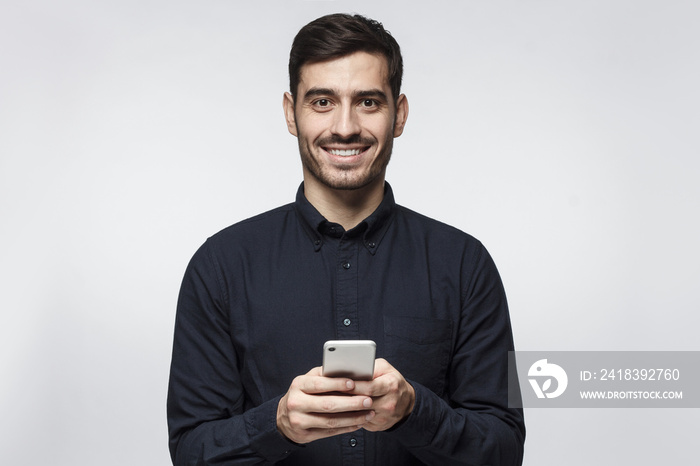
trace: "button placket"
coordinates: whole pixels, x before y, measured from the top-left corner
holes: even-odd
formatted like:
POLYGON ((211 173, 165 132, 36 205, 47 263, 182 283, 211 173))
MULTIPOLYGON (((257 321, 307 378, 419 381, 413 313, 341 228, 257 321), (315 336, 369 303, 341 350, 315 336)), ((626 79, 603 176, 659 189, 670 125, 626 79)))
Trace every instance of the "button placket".
POLYGON ((337 337, 340 339, 359 339, 359 333, 357 317, 358 275, 357 260, 359 248, 363 246, 363 242, 351 238, 343 237, 338 245, 336 266, 337 282, 335 308, 337 323, 337 337))

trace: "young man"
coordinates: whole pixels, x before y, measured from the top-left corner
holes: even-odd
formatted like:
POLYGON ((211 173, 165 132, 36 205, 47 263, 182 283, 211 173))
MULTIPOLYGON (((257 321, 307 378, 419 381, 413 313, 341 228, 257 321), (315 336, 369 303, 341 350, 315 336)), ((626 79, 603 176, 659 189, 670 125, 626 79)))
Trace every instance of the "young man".
POLYGON ((304 177, 295 202, 229 227, 208 240, 194 256, 185 274, 178 305, 168 404, 171 454, 175 465, 293 464, 304 465, 410 465, 417 464, 520 465, 525 432, 521 410, 507 408, 507 356, 513 345, 506 299, 497 270, 483 246, 469 235, 396 205, 385 175, 395 137, 401 136, 408 114, 408 101, 400 92, 402 61, 398 45, 379 23, 359 16, 329 15, 304 26, 295 39, 290 56, 290 93, 284 94, 283 105, 289 131, 298 138, 304 177), (378 344, 373 381, 322 377, 320 365, 323 342, 344 339, 372 339, 378 344))

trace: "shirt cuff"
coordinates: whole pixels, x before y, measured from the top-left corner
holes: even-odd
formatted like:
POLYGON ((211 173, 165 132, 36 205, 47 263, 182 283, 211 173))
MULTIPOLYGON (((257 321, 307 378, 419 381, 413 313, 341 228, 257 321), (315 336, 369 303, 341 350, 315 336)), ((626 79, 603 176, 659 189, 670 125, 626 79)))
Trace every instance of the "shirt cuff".
POLYGON ((251 443, 251 447, 269 462, 274 463, 279 461, 285 458, 294 451, 304 446, 292 442, 282 435, 277 428, 277 409, 281 396, 268 401, 253 409, 247 411, 244 415, 246 429, 251 443))
POLYGON ((396 427, 389 432, 395 436, 407 447, 423 447, 430 444, 436 433, 440 422, 439 401, 437 406, 434 399, 438 397, 430 390, 418 383, 413 381, 408 382, 413 386, 415 393, 415 402, 411 414, 396 427))

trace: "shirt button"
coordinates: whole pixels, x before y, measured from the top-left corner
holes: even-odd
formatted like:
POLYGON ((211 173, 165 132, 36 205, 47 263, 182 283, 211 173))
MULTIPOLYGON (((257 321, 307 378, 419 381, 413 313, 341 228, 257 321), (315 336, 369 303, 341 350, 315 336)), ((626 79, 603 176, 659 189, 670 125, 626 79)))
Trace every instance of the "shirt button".
POLYGON ((351 320, 347 318, 345 319, 344 319, 343 323, 346 327, 351 325, 351 320))
POLYGON ((368 247, 372 249, 376 247, 376 243, 374 242, 369 242, 368 245, 368 247))
POLYGON ((355 447, 357 444, 357 440, 355 438, 351 438, 349 442, 349 444, 351 447, 355 447))
POLYGON ((318 239, 314 241, 314 244, 317 246, 321 244, 321 240, 318 240, 318 239))
POLYGON ((346 262, 342 264, 342 267, 347 270, 348 269, 352 266, 351 265, 349 262, 346 262))

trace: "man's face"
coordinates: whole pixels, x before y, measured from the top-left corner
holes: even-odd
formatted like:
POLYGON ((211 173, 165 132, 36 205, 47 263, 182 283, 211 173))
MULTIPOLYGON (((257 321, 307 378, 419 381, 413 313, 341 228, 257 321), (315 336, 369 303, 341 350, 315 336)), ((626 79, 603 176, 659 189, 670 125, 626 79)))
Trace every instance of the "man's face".
POLYGON ((408 110, 406 98, 402 94, 395 103, 389 83, 387 64, 384 57, 363 52, 358 52, 340 58, 317 63, 307 64, 302 67, 295 103, 291 95, 287 93, 284 100, 285 114, 290 133, 297 136, 306 181, 310 175, 324 185, 334 189, 358 189, 377 181, 383 182, 386 167, 390 159, 394 138, 402 133, 408 110))

